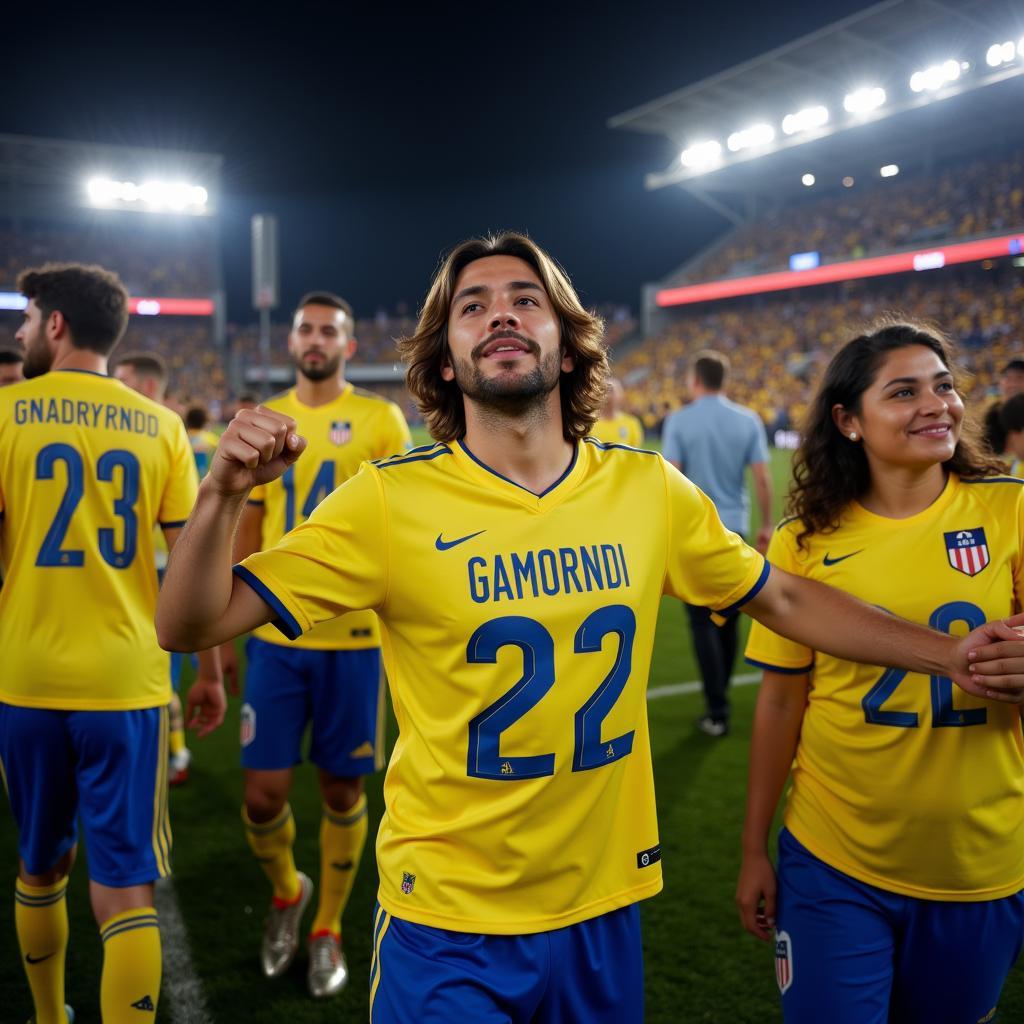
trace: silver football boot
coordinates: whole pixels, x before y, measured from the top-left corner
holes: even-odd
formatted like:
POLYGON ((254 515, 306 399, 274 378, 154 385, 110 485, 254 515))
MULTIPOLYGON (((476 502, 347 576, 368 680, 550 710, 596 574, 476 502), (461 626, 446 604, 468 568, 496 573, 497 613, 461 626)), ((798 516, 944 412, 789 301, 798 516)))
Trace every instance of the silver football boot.
POLYGON ((296 903, 283 908, 278 908, 272 905, 264 927, 260 958, 263 974, 270 978, 278 977, 286 971, 292 962, 298 949, 302 916, 311 899, 313 891, 312 880, 302 872, 298 872, 301 889, 300 896, 296 903))
POLYGON ((309 947, 308 990, 314 998, 326 998, 338 994, 347 984, 349 974, 346 959, 339 942, 331 933, 310 938, 309 947))

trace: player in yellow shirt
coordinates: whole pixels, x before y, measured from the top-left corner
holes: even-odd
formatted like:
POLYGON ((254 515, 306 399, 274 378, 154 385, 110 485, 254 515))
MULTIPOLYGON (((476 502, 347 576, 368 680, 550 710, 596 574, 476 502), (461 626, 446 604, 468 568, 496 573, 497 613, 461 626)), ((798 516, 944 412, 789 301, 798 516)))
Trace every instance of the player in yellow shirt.
MULTIPOLYGON (((313 892, 310 878, 296 869, 293 853, 295 825, 288 800, 295 764, 301 763, 303 734, 311 727, 309 758, 317 765, 324 804, 320 830, 320 884, 318 904, 309 936, 308 990, 315 998, 336 995, 347 983, 348 971, 341 945, 341 922, 369 831, 362 776, 382 768, 384 699, 378 621, 371 611, 338 617, 292 642, 271 625, 257 629, 247 643, 247 665, 241 734, 245 789, 243 818, 248 840, 274 890, 261 948, 261 968, 269 978, 284 974, 297 951, 302 914, 313 892)), ((268 401, 265 407, 295 420, 308 442, 306 458, 251 494, 235 541, 235 560, 269 548, 306 519, 333 490, 355 474, 363 462, 407 451, 411 444, 408 427, 398 405, 346 382, 345 368, 356 347, 353 310, 345 300, 328 291, 305 294, 295 311, 287 345, 297 372, 296 387, 268 401)))
MULTIPOLYGON (((737 894, 743 923, 754 935, 776 943, 776 968, 786 1023, 879 1024, 892 1020, 937 1024, 992 1019, 1004 979, 1021 948, 1024 926, 1024 754, 1019 709, 964 695, 943 672, 919 673, 854 663, 807 644, 785 639, 754 623, 746 658, 766 670, 755 713, 743 863, 737 894), (792 764, 792 779, 779 846, 777 883, 766 849, 774 811, 792 764)), ((767 554, 774 566, 836 587, 893 613, 955 635, 1020 611, 1024 594, 1024 482, 1007 477, 964 417, 948 346, 934 331, 912 324, 886 323, 851 341, 833 357, 814 400, 794 466, 793 517, 777 528, 767 554)))
MULTIPOLYGON (((76 852, 78 818, 87 840, 91 898, 104 949, 100 1004, 104 1024, 118 1024, 156 1013, 161 973, 160 941, 153 901, 153 882, 169 872, 171 840, 166 801, 168 677, 166 657, 157 644, 153 624, 157 592, 151 527, 160 522, 172 544, 194 502, 197 479, 184 429, 176 416, 106 375, 107 358, 127 327, 127 294, 118 278, 98 267, 52 264, 22 273, 18 286, 29 301, 18 337, 26 347, 26 381, 0 391, 0 543, 8 580, 0 595, 0 648, 5 654, 0 686, 0 759, 19 836, 20 863, 16 888, 15 924, 38 1024, 65 1021, 64 971, 68 932, 65 890, 76 852)), ((225 712, 220 680, 200 680, 190 694, 206 732, 218 725, 225 712)))
POLYGON ((821 585, 769 569, 761 555, 724 529, 710 501, 658 455, 587 438, 606 389, 607 367, 600 320, 587 312, 557 264, 525 236, 510 234, 464 242, 446 257, 431 286, 415 335, 400 342, 410 386, 438 443, 365 466, 273 549, 253 555, 232 571, 231 534, 252 487, 277 478, 299 459, 305 444, 291 418, 262 409, 238 414, 224 434, 160 596, 157 621, 161 642, 173 649, 218 642, 272 620, 289 636, 298 636, 340 613, 370 607, 381 620, 384 660, 400 732, 385 782, 386 811, 378 834, 379 895, 370 993, 372 1022, 554 1022, 629 1024, 643 1018, 642 959, 637 902, 661 890, 661 866, 644 695, 661 593, 732 613, 740 606, 801 641, 918 670, 950 670, 965 687, 1005 687, 1007 700, 1021 700, 1023 658, 1005 657, 1000 680, 986 660, 969 671, 968 650, 991 636, 1004 656, 1017 634, 1000 622, 959 641, 891 617, 821 585), (636 508, 644 509, 645 529, 635 529, 636 508))
POLYGON ((639 448, 644 444, 644 432, 642 423, 637 417, 625 411, 624 404, 624 391, 620 380, 613 378, 609 381, 606 398, 599 417, 591 429, 591 435, 601 442, 621 444, 639 448))

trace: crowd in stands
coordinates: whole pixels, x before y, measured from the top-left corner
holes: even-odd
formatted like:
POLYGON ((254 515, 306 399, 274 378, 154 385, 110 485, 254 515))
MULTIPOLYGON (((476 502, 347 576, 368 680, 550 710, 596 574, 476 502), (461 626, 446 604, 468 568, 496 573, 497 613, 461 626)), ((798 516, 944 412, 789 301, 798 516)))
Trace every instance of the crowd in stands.
POLYGON ((687 280, 697 282, 788 269, 791 254, 818 251, 823 264, 927 245, 939 240, 953 240, 1024 229, 1024 150, 1000 160, 982 160, 951 166, 936 174, 874 180, 870 185, 859 184, 839 194, 784 208, 737 230, 725 243, 687 270, 687 280))
POLYGON ((218 289, 215 243, 211 225, 201 218, 177 218, 166 223, 150 215, 141 231, 138 218, 145 215, 129 213, 112 217, 110 211, 103 211, 103 217, 75 225, 64 222, 57 226, 40 221, 0 219, 0 289, 13 291, 19 272, 26 267, 53 261, 72 261, 99 264, 118 273, 131 295, 159 297, 208 297, 218 289))
POLYGON ((818 376, 836 347, 854 336, 873 319, 890 312, 928 320, 947 332, 957 344, 963 365, 971 372, 966 398, 977 404, 996 393, 999 368, 1024 352, 1024 270, 1009 266, 988 271, 975 268, 952 268, 923 275, 876 279, 685 308, 667 329, 627 352, 614 366, 626 386, 627 408, 641 417, 648 431, 658 431, 665 416, 685 400, 683 384, 688 358, 702 349, 717 349, 731 358, 728 396, 757 411, 771 431, 798 425, 818 376))

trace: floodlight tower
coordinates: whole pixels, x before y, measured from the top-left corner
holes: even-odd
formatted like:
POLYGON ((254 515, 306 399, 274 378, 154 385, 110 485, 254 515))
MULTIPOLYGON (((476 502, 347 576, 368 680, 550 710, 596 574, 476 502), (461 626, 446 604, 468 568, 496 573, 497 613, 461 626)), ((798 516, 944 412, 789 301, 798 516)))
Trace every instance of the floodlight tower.
POLYGON ((270 374, 270 313, 277 307, 279 300, 279 267, 276 217, 268 214, 253 215, 251 223, 252 243, 253 306, 260 313, 260 352, 262 368, 261 397, 265 399, 269 396, 270 374))

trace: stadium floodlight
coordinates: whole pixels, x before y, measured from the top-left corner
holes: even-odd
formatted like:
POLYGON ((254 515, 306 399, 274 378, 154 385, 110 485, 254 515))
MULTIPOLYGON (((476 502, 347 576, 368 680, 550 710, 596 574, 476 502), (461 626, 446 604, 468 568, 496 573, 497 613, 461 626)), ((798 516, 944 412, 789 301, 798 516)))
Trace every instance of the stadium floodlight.
POLYGON ((775 139, 775 130, 770 124, 760 123, 730 134, 727 140, 727 146, 731 152, 738 152, 748 148, 770 144, 775 139))
POLYGON ((949 59, 939 64, 933 65, 925 69, 917 71, 912 75, 909 82, 911 90, 916 93, 924 91, 935 91, 958 79, 961 73, 961 64, 958 60, 949 59))
POLYGON ((140 184, 129 181, 120 181, 103 177, 93 177, 86 182, 86 191, 91 203, 97 206, 135 208, 144 208, 153 212, 178 212, 203 213, 210 195, 203 186, 178 182, 166 182, 158 180, 150 180, 140 184))
POLYGON ((888 164, 881 167, 879 172, 882 177, 886 178, 893 177, 899 174, 900 167, 895 164, 888 164))
POLYGON ((842 181, 842 185, 847 188, 852 188, 855 183, 855 179, 851 176, 848 175, 843 177, 842 181))
POLYGON ((1016 46, 1012 40, 991 44, 986 53, 986 62, 990 67, 995 68, 1012 61, 1019 51, 1024 56, 1024 38, 1016 46))
POLYGON ((844 109, 850 114, 866 114, 882 106, 886 101, 886 93, 883 88, 877 86, 860 88, 846 95, 844 99, 844 109))
POLYGON ((692 145, 683 151, 680 157, 681 162, 685 167, 695 170, 709 167, 720 159, 722 148, 719 142, 712 140, 692 145))
POLYGON ((782 122, 783 132, 787 135, 791 135, 823 126, 829 121, 829 112, 827 108, 821 105, 817 105, 805 108, 785 116, 782 122))
POLYGON ((804 174, 801 179, 802 184, 806 187, 812 187, 816 181, 815 175, 809 172, 804 174))

